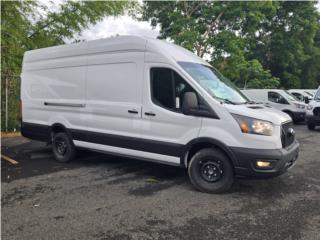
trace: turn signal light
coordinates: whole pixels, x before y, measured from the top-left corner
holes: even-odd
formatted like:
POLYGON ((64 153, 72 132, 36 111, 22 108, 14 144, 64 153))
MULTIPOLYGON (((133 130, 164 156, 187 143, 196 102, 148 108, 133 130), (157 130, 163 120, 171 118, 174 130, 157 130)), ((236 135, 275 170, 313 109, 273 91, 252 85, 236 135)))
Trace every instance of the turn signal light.
POLYGON ((243 133, 249 133, 250 132, 250 128, 247 124, 246 122, 241 122, 240 125, 240 127, 243 133))

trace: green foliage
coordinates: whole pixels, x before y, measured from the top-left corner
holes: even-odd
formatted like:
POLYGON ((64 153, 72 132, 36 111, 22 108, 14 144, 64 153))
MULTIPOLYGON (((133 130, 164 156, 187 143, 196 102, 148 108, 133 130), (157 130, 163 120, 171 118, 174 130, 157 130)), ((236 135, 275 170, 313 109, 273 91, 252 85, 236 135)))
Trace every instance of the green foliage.
POLYGON ((60 10, 56 12, 51 12, 43 5, 36 1, 1 1, 1 97, 1 121, 2 129, 5 125, 5 99, 6 79, 9 83, 8 86, 10 99, 9 106, 9 129, 17 128, 19 125, 18 115, 19 89, 20 83, 18 80, 21 70, 21 65, 24 52, 28 50, 56 45, 63 44, 65 40, 72 37, 77 33, 84 29, 90 24, 94 24, 106 16, 113 16, 123 14, 125 10, 135 6, 135 2, 123 1, 67 1, 62 4, 60 10), (40 14, 44 12, 47 14, 40 14))
POLYGON ((246 88, 277 88, 279 85, 279 79, 275 77, 272 77, 272 76, 269 70, 264 70, 262 66, 258 60, 254 59, 247 62, 247 64, 241 67, 240 70, 240 79, 245 81, 240 85, 243 85, 245 89, 246 88))
POLYGON ((223 74, 234 82, 240 87, 275 87, 279 86, 287 88, 314 88, 320 84, 320 64, 319 60, 320 42, 320 33, 319 14, 315 6, 316 2, 273 2, 269 1, 253 2, 222 2, 214 1, 192 2, 185 1, 157 2, 144 2, 142 9, 143 20, 150 20, 152 26, 160 26, 160 38, 170 38, 176 43, 194 52, 199 56, 209 59, 223 74))

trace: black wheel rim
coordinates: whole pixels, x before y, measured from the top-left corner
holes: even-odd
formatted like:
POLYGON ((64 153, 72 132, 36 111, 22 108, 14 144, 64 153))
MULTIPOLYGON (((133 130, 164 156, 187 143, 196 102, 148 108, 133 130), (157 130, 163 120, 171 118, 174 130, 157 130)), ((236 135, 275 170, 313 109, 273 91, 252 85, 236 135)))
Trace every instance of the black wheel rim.
POLYGON ((55 147, 58 154, 63 156, 64 155, 66 154, 67 150, 67 144, 65 140, 61 138, 57 138, 59 139, 56 139, 55 143, 55 147))
POLYGON ((201 177, 206 181, 211 183, 219 181, 222 178, 223 174, 223 164, 220 162, 222 161, 214 160, 203 160, 199 162, 199 168, 201 177))

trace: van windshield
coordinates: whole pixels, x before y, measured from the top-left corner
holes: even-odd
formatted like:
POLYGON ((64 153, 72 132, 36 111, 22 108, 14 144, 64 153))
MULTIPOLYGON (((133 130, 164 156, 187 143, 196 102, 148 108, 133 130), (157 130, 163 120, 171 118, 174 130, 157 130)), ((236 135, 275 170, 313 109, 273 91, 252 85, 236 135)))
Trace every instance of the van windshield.
POLYGON ((311 93, 307 91, 303 91, 311 97, 315 96, 311 93))
POLYGON ((286 90, 284 90, 284 96, 291 101, 297 101, 298 99, 296 97, 286 90))
POLYGON ((186 62, 178 62, 179 65, 196 81, 213 97, 219 100, 223 100, 225 103, 236 104, 242 104, 250 101, 237 89, 237 87, 233 83, 212 67, 207 66, 196 63, 186 62))

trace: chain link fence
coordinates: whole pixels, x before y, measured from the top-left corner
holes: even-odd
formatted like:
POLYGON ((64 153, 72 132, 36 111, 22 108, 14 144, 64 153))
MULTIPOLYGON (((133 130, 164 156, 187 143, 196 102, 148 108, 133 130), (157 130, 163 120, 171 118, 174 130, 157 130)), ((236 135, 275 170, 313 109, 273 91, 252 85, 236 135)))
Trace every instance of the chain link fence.
POLYGON ((20 122, 21 118, 20 109, 20 87, 21 83, 20 76, 16 76, 2 75, 1 78, 1 131, 9 132, 10 131, 20 131, 20 122))

